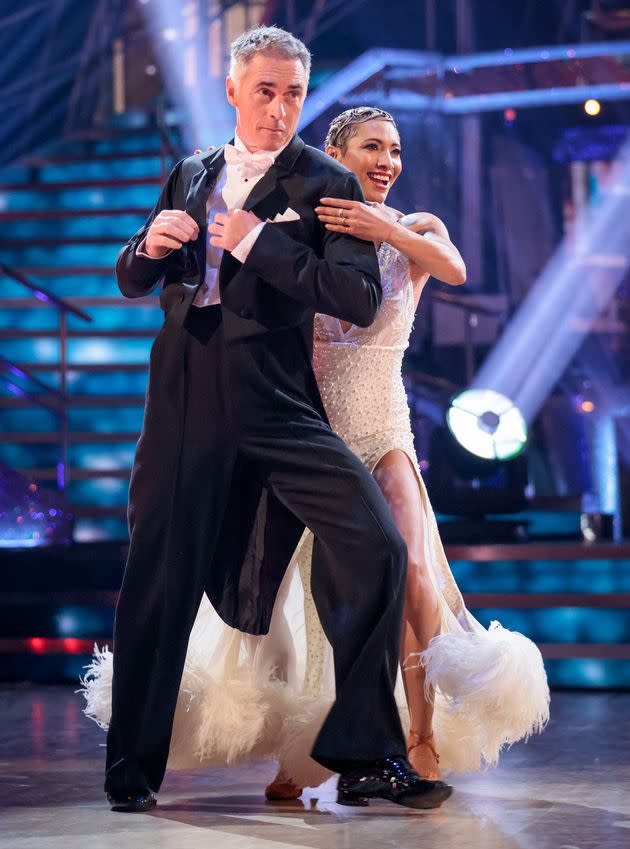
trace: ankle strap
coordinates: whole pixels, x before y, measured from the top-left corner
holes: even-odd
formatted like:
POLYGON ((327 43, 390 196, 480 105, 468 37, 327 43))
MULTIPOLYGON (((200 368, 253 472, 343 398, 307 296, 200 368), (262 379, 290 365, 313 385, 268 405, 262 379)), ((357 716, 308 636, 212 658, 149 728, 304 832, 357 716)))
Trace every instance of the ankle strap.
POLYGON ((435 738, 433 733, 427 736, 421 735, 410 729, 409 734, 415 741, 413 745, 409 747, 409 751, 410 751, 420 745, 426 745, 431 751, 436 760, 437 763, 439 763, 440 758, 431 741, 435 738))

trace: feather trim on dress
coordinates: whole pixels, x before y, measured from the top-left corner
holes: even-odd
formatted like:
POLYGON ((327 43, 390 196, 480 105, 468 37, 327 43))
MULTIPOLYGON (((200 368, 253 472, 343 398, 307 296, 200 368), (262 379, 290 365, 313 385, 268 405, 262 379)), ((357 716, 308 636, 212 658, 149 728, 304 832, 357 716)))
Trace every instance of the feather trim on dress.
POLYGON ((487 631, 476 623, 475 631, 448 631, 435 637, 419 658, 425 670, 425 688, 428 693, 433 686, 436 691, 436 708, 434 716, 434 731, 444 771, 467 771, 496 766, 502 749, 542 731, 549 718, 549 692, 542 657, 536 645, 522 634, 505 629, 497 622, 493 622, 487 631))

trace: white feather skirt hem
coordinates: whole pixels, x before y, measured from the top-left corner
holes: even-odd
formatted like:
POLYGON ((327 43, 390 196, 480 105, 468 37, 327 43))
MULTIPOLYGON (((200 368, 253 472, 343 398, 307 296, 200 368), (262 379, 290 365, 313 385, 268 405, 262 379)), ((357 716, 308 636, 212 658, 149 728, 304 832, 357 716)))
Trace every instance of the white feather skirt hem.
MULTIPOLYGON (((222 680, 214 676, 205 668, 193 662, 189 658, 184 669, 175 715, 168 762, 168 768, 179 769, 235 763, 252 758, 268 758, 276 756, 282 732, 293 713, 296 700, 286 684, 276 679, 270 667, 242 666, 232 671, 229 677, 222 680)), ((106 648, 102 650, 95 646, 93 660, 81 681, 81 692, 87 701, 83 712, 102 728, 107 729, 111 716, 111 690, 114 655, 106 648)))
POLYGON ((425 686, 427 691, 435 687, 434 733, 444 772, 461 772, 496 766, 502 749, 542 731, 549 718, 549 690, 541 653, 533 642, 521 634, 504 628, 496 621, 487 629, 479 628, 472 631, 449 631, 435 637, 419 659, 425 670, 425 686))
MULTIPOLYGON (((488 630, 446 632, 434 638, 419 659, 425 670, 427 688, 435 688, 434 731, 444 773, 472 771, 497 765, 501 750, 542 730, 549 718, 549 690, 540 651, 529 639, 494 622, 488 630)), ((314 697, 296 694, 293 688, 275 678, 271 667, 253 664, 239 666, 222 680, 189 658, 185 667, 175 717, 168 766, 177 769, 235 763, 254 758, 278 758, 285 774, 299 786, 318 786, 332 774, 309 756, 316 737, 333 700, 331 696, 314 697)), ((102 728, 108 728, 111 712, 112 653, 95 647, 94 659, 81 682, 86 704, 84 712, 102 728)), ((404 726, 408 726, 406 705, 401 697, 398 702, 404 726)))

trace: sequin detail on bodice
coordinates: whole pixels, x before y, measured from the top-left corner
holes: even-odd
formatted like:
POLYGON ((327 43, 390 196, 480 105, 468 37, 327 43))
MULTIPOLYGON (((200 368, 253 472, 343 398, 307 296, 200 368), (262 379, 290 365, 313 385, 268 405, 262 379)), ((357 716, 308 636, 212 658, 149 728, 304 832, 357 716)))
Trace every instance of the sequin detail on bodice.
POLYGON ((315 319, 313 364, 323 402, 332 428, 370 469, 390 449, 397 447, 413 453, 413 444, 408 405, 402 377, 402 363, 414 320, 414 292, 407 258, 386 242, 379 247, 378 256, 382 285, 382 301, 374 322, 367 329, 353 325, 344 333, 339 319, 318 314, 315 319))

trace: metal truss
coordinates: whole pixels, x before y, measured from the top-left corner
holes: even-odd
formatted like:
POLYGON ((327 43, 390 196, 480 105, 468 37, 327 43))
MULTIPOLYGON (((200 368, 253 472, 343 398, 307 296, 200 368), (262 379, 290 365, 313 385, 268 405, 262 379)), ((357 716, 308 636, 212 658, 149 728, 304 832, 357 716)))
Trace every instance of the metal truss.
POLYGON ((622 41, 529 48, 488 53, 447 56, 427 52, 389 49, 368 51, 320 86, 305 103, 301 126, 306 126, 337 102, 348 106, 369 102, 394 110, 429 110, 446 114, 462 115, 515 107, 521 108, 579 102, 589 97, 611 100, 630 99, 630 41, 622 41))

